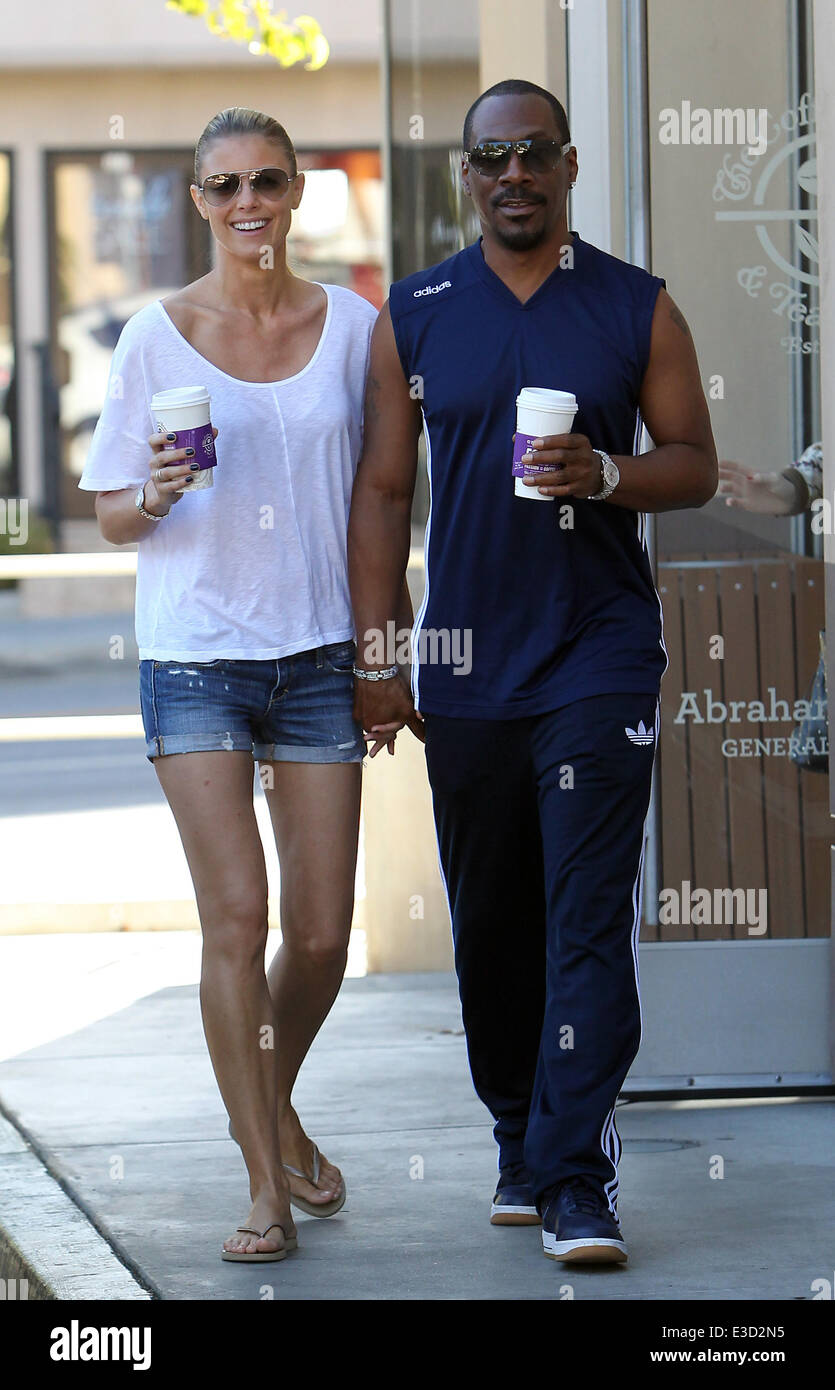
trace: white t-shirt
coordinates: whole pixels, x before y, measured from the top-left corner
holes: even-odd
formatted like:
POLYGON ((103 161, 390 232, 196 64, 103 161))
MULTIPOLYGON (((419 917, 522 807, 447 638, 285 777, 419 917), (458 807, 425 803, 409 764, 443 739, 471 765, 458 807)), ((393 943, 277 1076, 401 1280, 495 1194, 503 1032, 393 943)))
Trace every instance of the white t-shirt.
POLYGON ((347 577, 347 522, 353 481, 361 448, 363 397, 375 308, 344 286, 324 285, 328 302, 323 332, 311 360, 297 375, 275 383, 249 383, 230 376, 206 360, 179 332, 158 299, 131 317, 124 326, 113 355, 107 395, 79 486, 96 492, 140 486, 150 477, 151 399, 155 391, 204 384, 210 391, 212 424, 218 429, 213 487, 185 496, 137 544, 136 631, 140 660, 272 659, 353 637, 354 628, 347 577))

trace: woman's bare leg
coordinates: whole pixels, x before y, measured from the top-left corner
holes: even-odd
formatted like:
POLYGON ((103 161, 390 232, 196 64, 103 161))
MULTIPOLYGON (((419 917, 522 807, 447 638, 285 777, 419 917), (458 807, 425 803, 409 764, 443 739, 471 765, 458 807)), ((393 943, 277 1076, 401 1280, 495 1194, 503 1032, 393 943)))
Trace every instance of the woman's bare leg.
MULTIPOLYGON (((239 1140, 249 1175, 252 1207, 241 1225, 263 1231, 278 1221, 288 1237, 295 1234, 278 1139, 276 1097, 278 1085, 273 1010, 264 969, 267 928, 267 884, 263 850, 253 808, 253 763, 250 753, 214 751, 171 755, 154 759, 156 771, 177 823, 196 892, 203 937, 200 997, 206 1039, 219 1089, 239 1140)), ((263 1239, 237 1233, 224 1242, 224 1249, 267 1253, 283 1246, 280 1232, 273 1230, 263 1239)))
MULTIPOLYGON (((281 909, 282 943, 269 968, 268 979, 280 1042, 278 1061, 278 1124, 283 1160, 305 1173, 312 1172, 312 1146, 292 1106, 292 1091, 300 1066, 335 1000, 344 976, 353 908, 361 789, 361 763, 324 764, 281 762, 267 764, 273 769, 272 788, 265 790, 276 839, 281 871, 281 909)), ((325 1203, 337 1195, 341 1181, 340 1171, 322 1156, 318 1185, 290 1176, 291 1190, 313 1202, 325 1203)))

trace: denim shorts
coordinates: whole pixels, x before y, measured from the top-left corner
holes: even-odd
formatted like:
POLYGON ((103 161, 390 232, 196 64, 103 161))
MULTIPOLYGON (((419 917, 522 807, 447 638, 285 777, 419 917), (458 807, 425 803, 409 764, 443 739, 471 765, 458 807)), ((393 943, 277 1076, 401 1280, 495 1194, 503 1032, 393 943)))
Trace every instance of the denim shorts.
POLYGON ((217 659, 208 662, 143 660, 139 662, 141 710, 148 758, 180 753, 218 750, 247 751, 260 760, 327 763, 336 762, 361 762, 366 751, 361 726, 352 716, 354 641, 348 640, 270 660, 217 659))

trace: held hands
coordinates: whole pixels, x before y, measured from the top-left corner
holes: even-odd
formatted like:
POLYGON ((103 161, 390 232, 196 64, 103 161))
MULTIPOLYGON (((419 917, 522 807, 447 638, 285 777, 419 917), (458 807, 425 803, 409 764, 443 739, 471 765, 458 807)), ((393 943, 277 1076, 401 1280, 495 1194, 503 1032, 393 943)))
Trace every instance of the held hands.
MULTIPOLYGON (((157 516, 167 515, 173 505, 180 501, 183 493, 191 483, 198 467, 194 459, 194 449, 171 449, 169 440, 174 438, 155 433, 148 440, 153 456, 149 464, 151 476, 145 487, 145 509, 157 516)), ((217 438, 218 430, 213 427, 213 436, 217 438)))
POLYGON ((536 487, 544 496, 589 498, 603 487, 602 465, 599 456, 593 452, 589 439, 582 434, 562 434, 534 439, 522 461, 526 464, 553 465, 553 471, 522 480, 525 486, 536 487))
POLYGON ((397 731, 407 726, 422 743, 426 740, 422 717, 415 707, 410 693, 402 676, 398 676, 378 682, 372 682, 355 679, 354 716, 361 724, 366 740, 366 744, 373 743, 369 753, 372 758, 384 747, 394 756, 397 731), (372 740, 371 735, 378 736, 372 740))

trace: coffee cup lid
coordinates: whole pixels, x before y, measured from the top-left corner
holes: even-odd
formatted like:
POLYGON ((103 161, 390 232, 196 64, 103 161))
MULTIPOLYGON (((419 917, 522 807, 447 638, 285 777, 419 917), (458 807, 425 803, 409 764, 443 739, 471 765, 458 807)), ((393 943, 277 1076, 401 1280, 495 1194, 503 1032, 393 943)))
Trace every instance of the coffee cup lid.
POLYGON ((572 393, 549 388, 542 388, 524 387, 516 400, 517 405, 527 406, 546 411, 551 410, 558 411, 577 410, 577 403, 576 396, 572 393))
POLYGON ((209 403, 210 395, 207 386, 188 386, 165 390, 155 393, 152 398, 151 405, 152 412, 174 407, 196 406, 209 403))

